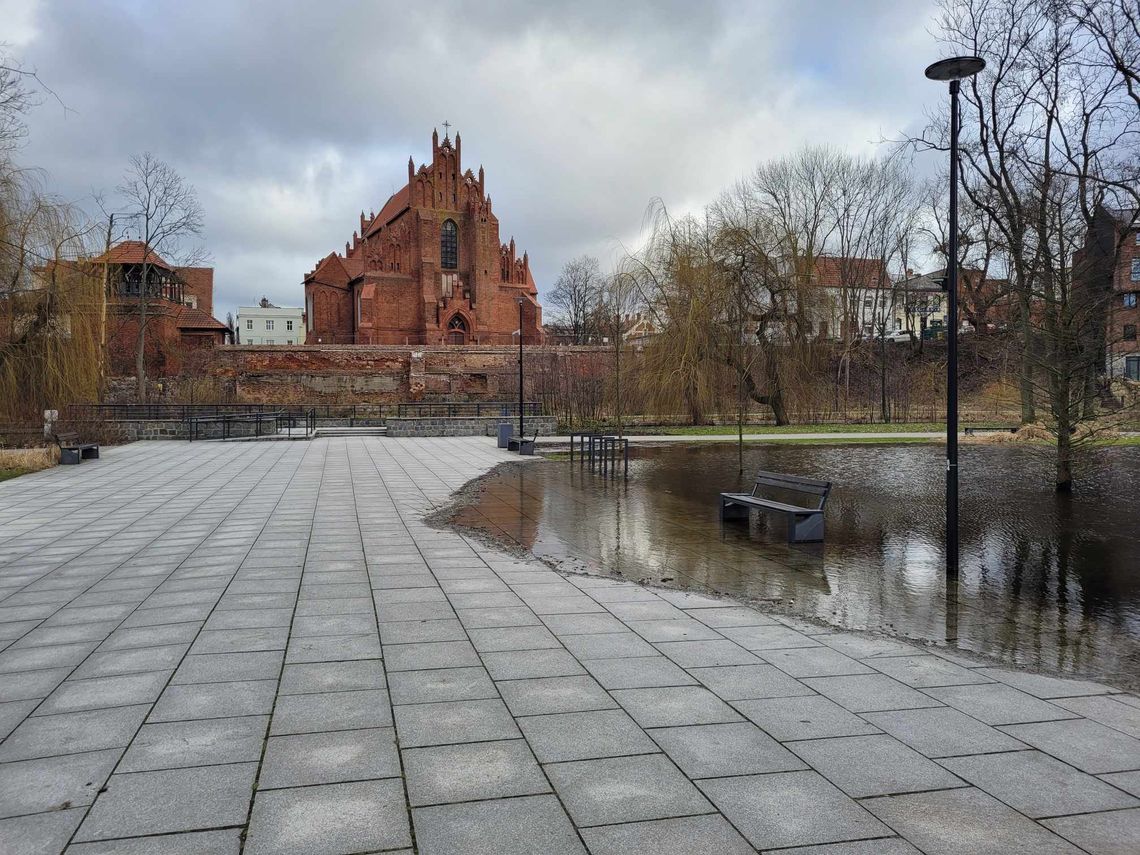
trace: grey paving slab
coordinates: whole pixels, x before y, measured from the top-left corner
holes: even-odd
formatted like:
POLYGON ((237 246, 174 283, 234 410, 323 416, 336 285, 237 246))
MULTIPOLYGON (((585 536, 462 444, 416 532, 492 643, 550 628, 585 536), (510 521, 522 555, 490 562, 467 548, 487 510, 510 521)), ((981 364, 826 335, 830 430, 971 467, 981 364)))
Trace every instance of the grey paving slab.
POLYGON ((867 663, 876 669, 910 686, 918 688, 985 683, 992 680, 979 670, 969 669, 953 663, 942 657, 931 655, 911 655, 903 656, 877 657, 867 663))
POLYGON ((495 698, 500 695, 483 667, 458 667, 442 669, 394 672, 387 675, 393 704, 428 703, 438 701, 453 701, 495 698))
POLYGON ((464 626, 455 618, 440 619, 420 621, 393 621, 379 624, 380 637, 385 645, 414 644, 424 642, 437 642, 464 641, 468 637, 464 626))
POLYGON ((1081 851, 1057 835, 976 788, 960 788, 949 790, 866 799, 861 804, 923 852, 932 855, 1008 855, 1015 852, 1031 852, 1037 855, 1075 855, 1081 851))
POLYGON ((271 737, 266 744, 264 760, 258 780, 259 790, 396 777, 401 774, 394 729, 390 727, 271 737))
POLYGON ((508 740, 410 749, 403 752, 404 771, 410 804, 415 807, 436 804, 471 801, 548 793, 551 787, 524 739, 508 740))
POLYGON ((70 806, 90 805, 112 771, 122 753, 117 749, 0 764, 0 818, 46 811, 60 810, 70 806))
POLYGON ((796 771, 744 777, 713 779, 700 782, 700 788, 733 825, 758 849, 790 847, 889 836, 892 832, 862 807, 814 771, 796 771))
POLYGON ((1047 722, 1009 726, 1000 728, 1006 733, 1088 773, 1096 774, 1140 769, 1140 741, 1086 718, 1067 721, 1047 722))
POLYGON ((997 682, 983 685, 964 685, 926 689, 926 694, 987 724, 998 725, 1046 721, 1077 717, 1074 713, 1003 684, 997 682))
POLYGON ((554 796, 525 797, 418 808, 412 812, 420 855, 549 855, 586 855, 586 851, 560 804, 554 796))
POLYGON ((979 668, 976 672, 986 677, 1005 683, 1042 699, 1067 698, 1082 696, 1104 695, 1116 691, 1105 685, 1089 681, 1059 678, 1028 672, 997 668, 979 668))
POLYGON ((1099 778, 1128 793, 1134 796, 1140 797, 1140 770, 1128 772, 1118 773, 1109 773, 1098 776, 1099 778))
POLYGON ((399 781, 388 779, 320 785, 308 787, 259 791, 255 798, 244 852, 254 855, 340 855, 410 846, 411 838, 403 790, 399 781))
POLYGON ((746 722, 661 728, 649 730, 649 735, 669 756, 686 775, 693 779, 797 770, 808 768, 805 763, 753 724, 746 722))
POLYGON ((656 754, 558 763, 545 766, 546 772, 570 816, 579 827, 708 813, 712 812, 713 808, 692 783, 662 754, 656 754))
POLYGON ((480 656, 468 640, 406 644, 384 644, 385 667, 390 672, 410 670, 435 669, 449 667, 476 666, 480 664, 480 656))
POLYGON ((200 830, 245 824, 257 763, 242 763, 230 765, 112 775, 74 837, 78 842, 155 834, 200 830))
POLYGON ((241 830, 235 828, 219 830, 120 839, 104 842, 74 844, 66 849, 67 855, 188 855, 236 855, 240 852, 241 830))
POLYGON ((659 749, 652 740, 623 710, 613 709, 544 715, 517 718, 517 722, 539 762, 547 763, 652 753, 659 749))
POLYGON ((276 680, 258 680, 179 686, 168 686, 159 697, 147 720, 154 722, 268 714, 272 711, 277 687, 276 680))
POLYGON ((1042 824, 1093 855, 1134 855, 1140 835, 1140 808, 1102 813, 1095 813, 1044 820, 1042 824))
POLYGON ((392 726, 392 719, 387 692, 382 690, 363 690, 361 691, 316 693, 309 694, 280 696, 274 708, 270 731, 271 736, 392 726))
POLYGON ((374 633, 367 635, 337 636, 327 636, 295 638, 289 642, 285 660, 287 665, 303 663, 324 662, 339 662, 381 658, 381 646, 378 636, 374 633))
POLYGON ((975 786, 1030 817, 1037 818, 1136 807, 1140 807, 1140 802, 1107 783, 1037 751, 1020 751, 1012 753, 982 755, 943 759, 942 765, 975 786))
POLYGON ((0 763, 112 748, 123 748, 131 741, 149 710, 149 704, 80 711, 51 715, 30 717, 17 727, 0 746, 0 763))
POLYGON ((622 658, 651 656, 657 653, 654 647, 637 634, 628 630, 623 632, 594 634, 575 634, 562 637, 561 644, 580 660, 622 658))
POLYGON ((65 667, 38 671, 24 672, 7 675, 0 682, 0 702, 5 702, 45 698, 71 673, 71 669, 65 667))
POLYGON ((37 715, 43 715, 111 707, 153 703, 159 696, 173 672, 168 671, 146 672, 82 680, 66 680, 37 709, 37 715))
POLYGON ((507 708, 500 699, 489 699, 403 705, 395 707, 395 719, 401 748, 518 738, 521 734, 507 708))
POLYGON ((1140 738, 1140 707, 1130 705, 1121 701, 1118 695, 1056 698, 1051 701, 1066 710, 1098 722, 1135 738, 1140 738))
POLYGON ((791 676, 798 678, 824 677, 846 675, 873 674, 872 669, 849 656, 825 646, 777 649, 761 651, 759 656, 791 676))
POLYGON ((4 738, 22 722, 41 702, 36 699, 20 701, 12 701, 0 703, 0 741, 4 738))
POLYGON ((284 654, 283 651, 249 652, 188 655, 176 671, 172 679, 172 684, 195 684, 268 679, 276 679, 279 675, 284 654))
POLYGON ((1022 750, 1029 746, 953 708, 937 707, 933 708, 864 713, 863 718, 925 756, 934 758, 1022 750))
POLYGON ((663 642, 655 645, 658 650, 682 667, 688 668, 752 664, 759 664, 764 661, 731 640, 699 640, 697 641, 685 641, 663 642))
POLYGON ((814 690, 770 664, 705 667, 688 669, 688 673, 724 700, 730 701, 815 694, 814 690))
POLYGON ((284 695, 321 693, 376 689, 386 688, 384 665, 378 660, 286 664, 281 674, 279 694, 284 695))
POLYGON ((965 786, 963 782, 938 764, 925 758, 888 735, 867 735, 810 740, 785 743, 787 747, 846 793, 855 798, 965 786))
POLYGON ((0 820, 0 852, 16 855, 56 855, 63 851, 72 834, 87 812, 81 808, 75 808, 0 820))
POLYGON ((918 850, 900 838, 894 837, 811 846, 786 848, 780 851, 780 855, 921 855, 918 850))
POLYGON ((940 702, 927 695, 883 674, 859 674, 861 675, 805 678, 803 684, 834 701, 850 711, 860 713, 942 706, 940 702))
POLYGON ((623 689, 694 685, 698 682, 686 671, 664 656, 644 657, 645 658, 589 660, 582 664, 599 682, 606 689, 623 689))
POLYGON ((844 709, 829 699, 819 696, 806 696, 737 701, 733 705, 745 716, 779 741, 861 735, 878 732, 876 728, 858 716, 844 709))
POLYGON ((742 716, 708 690, 698 686, 615 690, 612 695, 642 727, 660 727, 740 721, 742 716))
POLYGON ((502 681, 497 683, 497 687, 510 712, 516 716, 571 712, 614 708, 618 704, 591 676, 571 676, 502 681))
POLYGON ((720 855, 754 855, 755 851, 732 827, 721 815, 709 815, 621 824, 583 829, 582 835, 592 855, 640 855, 647 852, 656 855, 693 855, 697 853, 716 853, 720 855))
POLYGON ((578 675, 586 673, 582 664, 565 649, 559 650, 539 650, 487 653, 482 655, 482 662, 494 680, 505 680, 578 675))
POLYGON ((97 651, 90 655, 71 675, 74 679, 82 679, 147 671, 174 669, 179 666, 189 646, 187 643, 152 647, 147 647, 119 650, 97 651))
POLYGON ((117 768, 116 772, 136 772, 240 762, 255 762, 260 759, 269 720, 269 716, 246 716, 233 718, 216 718, 200 720, 145 724, 138 732, 117 768))

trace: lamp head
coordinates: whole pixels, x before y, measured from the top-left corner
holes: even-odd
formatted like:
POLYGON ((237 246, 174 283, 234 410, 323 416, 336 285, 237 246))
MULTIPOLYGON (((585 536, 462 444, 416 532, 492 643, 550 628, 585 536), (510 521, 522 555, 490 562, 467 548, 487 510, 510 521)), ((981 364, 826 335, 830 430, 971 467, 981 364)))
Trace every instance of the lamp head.
POLYGON ((937 81, 949 81, 960 80, 976 75, 985 68, 985 62, 982 58, 974 56, 962 56, 943 59, 936 62, 927 67, 924 75, 929 79, 937 81))

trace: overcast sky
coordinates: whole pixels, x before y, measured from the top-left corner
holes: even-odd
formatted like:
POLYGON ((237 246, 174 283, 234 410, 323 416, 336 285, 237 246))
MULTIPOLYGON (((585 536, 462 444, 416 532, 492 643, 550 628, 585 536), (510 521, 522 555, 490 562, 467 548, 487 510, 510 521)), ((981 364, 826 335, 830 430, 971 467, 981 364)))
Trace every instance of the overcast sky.
POLYGON ((429 160, 431 129, 447 119, 463 136, 464 168, 483 165, 504 241, 512 236, 529 254, 540 290, 548 290, 565 260, 587 251, 609 263, 625 244, 636 243, 648 202, 658 196, 675 210, 697 209, 760 162, 807 144, 828 142, 853 152, 874 153, 879 140, 917 127, 946 94, 921 74, 939 51, 930 31, 934 0, 755 0, 751 2, 592 0, 575 2, 347 2, 208 0, 0 0, 0 20, 7 49, 48 83, 68 108, 46 99, 34 112, 20 162, 45 169, 48 186, 68 199, 82 200, 99 191, 112 197, 132 153, 148 151, 169 162, 196 186, 205 210, 205 244, 215 266, 215 315, 266 296, 280 305, 303 305, 302 278, 316 260, 349 240, 362 210, 377 210, 406 180, 406 159, 429 160))

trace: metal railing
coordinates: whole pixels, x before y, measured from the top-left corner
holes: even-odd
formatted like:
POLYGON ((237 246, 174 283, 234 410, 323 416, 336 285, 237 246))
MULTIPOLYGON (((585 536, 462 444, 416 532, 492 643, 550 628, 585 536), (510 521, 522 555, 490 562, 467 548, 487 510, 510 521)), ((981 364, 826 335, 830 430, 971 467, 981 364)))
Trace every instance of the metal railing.
POLYGON ((591 471, 597 470, 603 477, 616 477, 620 463, 623 478, 628 478, 629 448, 628 438, 605 434, 588 432, 570 434, 570 462, 574 462, 576 445, 580 465, 588 464, 591 471))
POLYGON ((187 418, 189 430, 189 442, 197 439, 201 424, 221 424, 221 439, 229 439, 232 434, 232 429, 235 424, 245 424, 252 423, 254 427, 254 436, 259 437, 263 434, 262 423, 272 423, 273 427, 272 431, 264 431, 267 435, 279 433, 283 418, 289 418, 285 414, 278 412, 258 412, 248 414, 234 413, 214 415, 191 416, 187 418))

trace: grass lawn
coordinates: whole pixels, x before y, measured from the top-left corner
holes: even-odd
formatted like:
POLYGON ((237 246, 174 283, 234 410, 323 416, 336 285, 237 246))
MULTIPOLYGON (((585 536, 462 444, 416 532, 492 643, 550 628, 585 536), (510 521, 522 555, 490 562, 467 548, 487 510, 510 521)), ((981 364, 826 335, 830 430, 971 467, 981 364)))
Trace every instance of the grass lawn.
POLYGON ((0 482, 26 474, 32 470, 24 468, 0 468, 0 482))

